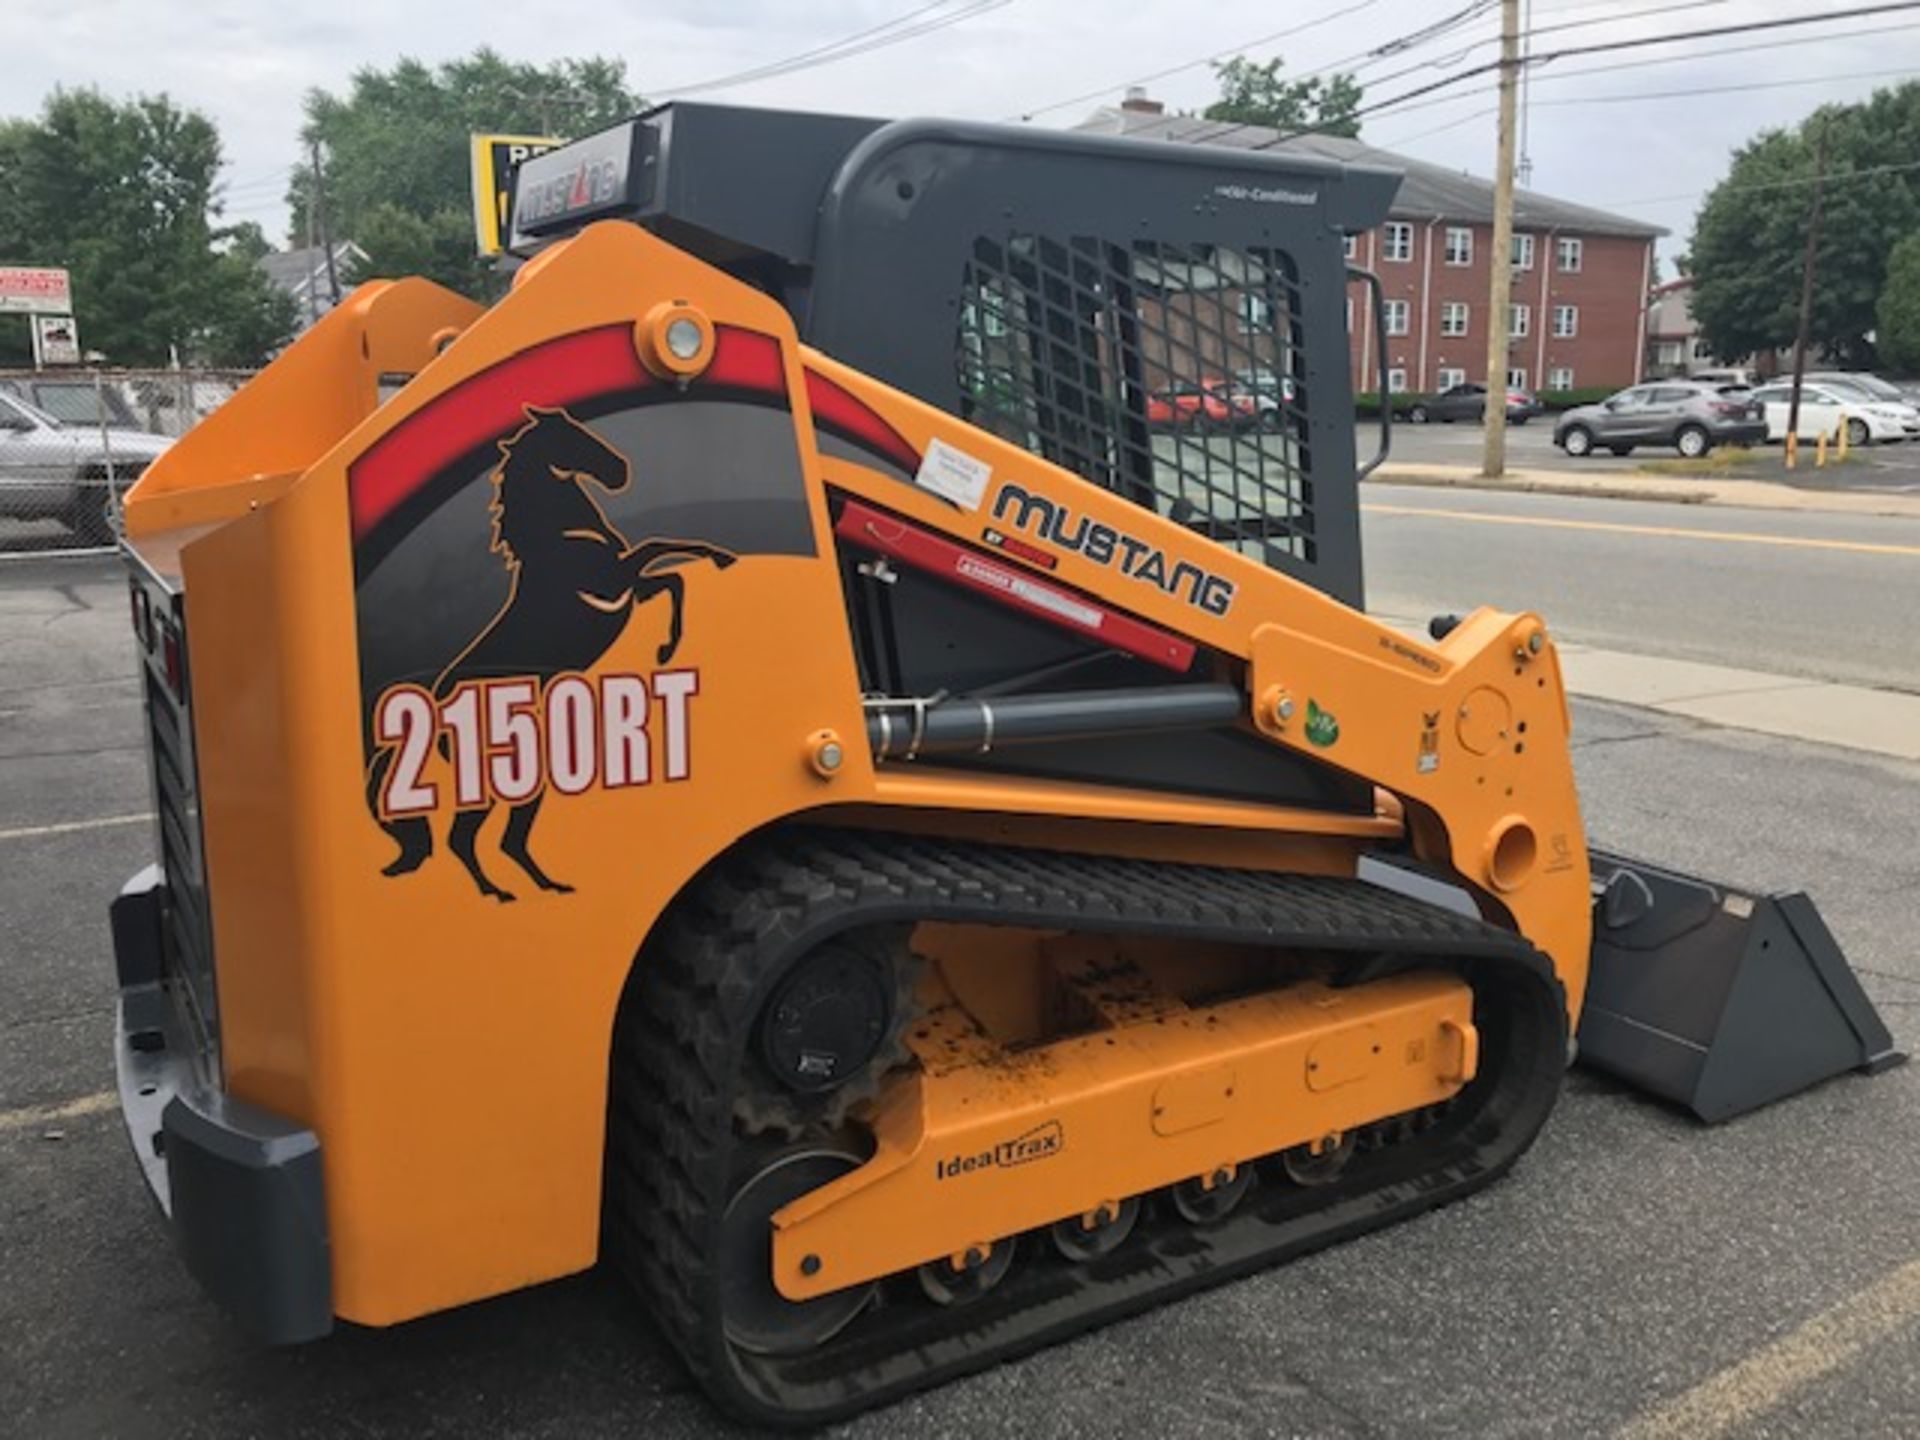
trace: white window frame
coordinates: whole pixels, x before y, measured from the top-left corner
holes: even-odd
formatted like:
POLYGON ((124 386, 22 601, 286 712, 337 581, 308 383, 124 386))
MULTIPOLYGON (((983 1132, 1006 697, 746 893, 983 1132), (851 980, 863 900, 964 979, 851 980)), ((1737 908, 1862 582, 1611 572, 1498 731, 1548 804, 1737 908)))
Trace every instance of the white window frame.
POLYGON ((1388 299, 1383 302, 1382 316, 1386 334, 1391 337, 1404 337, 1410 333, 1411 303, 1404 299, 1388 299))
POLYGON ((1473 251, 1473 232, 1470 227, 1458 226, 1448 226, 1445 235, 1444 264, 1454 267, 1466 267, 1472 265, 1473 251))
POLYGON ((1463 301, 1445 301, 1441 307, 1440 336, 1447 338, 1458 338, 1468 336, 1470 327, 1470 305, 1463 301))
POLYGON ((1551 367, 1548 374, 1547 389, 1551 391, 1571 391, 1574 387, 1574 372, 1571 367, 1563 366, 1551 367))
POLYGON ((1556 244, 1556 265, 1560 273, 1574 274, 1582 272, 1584 243, 1580 237, 1558 237, 1556 244))
POLYGON ((1243 334, 1263 334, 1272 332, 1272 306, 1268 296, 1257 291, 1249 290, 1241 292, 1236 314, 1239 331, 1243 334))
POLYGON ((1528 389, 1527 381, 1528 373, 1525 367, 1513 367, 1507 371, 1507 387, 1512 390, 1519 390, 1524 391, 1528 389))
POLYGON ((1510 339, 1521 339, 1530 336, 1531 308, 1527 303, 1515 302, 1510 305, 1508 335, 1510 339))
POLYGON ((1385 372, 1385 381, 1386 393, 1390 395, 1395 394, 1405 393, 1407 389, 1407 373, 1404 367, 1390 367, 1385 372))
POLYGON ((1518 270, 1531 270, 1535 262, 1535 238, 1534 234, 1517 232, 1512 235, 1511 244, 1511 268, 1518 270))
POLYGON ((1354 307, 1354 301, 1352 296, 1348 295, 1345 300, 1345 325, 1346 331, 1350 336, 1353 331, 1354 307))
POLYGON ((1576 338, 1578 334, 1578 306, 1566 304, 1557 304, 1552 309, 1551 334, 1553 338, 1561 339, 1576 338))
POLYGON ((1413 225, 1409 222, 1388 221, 1382 226, 1381 257, 1384 262, 1409 263, 1413 256, 1413 225))
POLYGON ((1466 372, 1464 368, 1450 367, 1439 367, 1437 381, 1437 389, 1443 392, 1466 383, 1466 372))
POLYGON ((1343 237, 1343 258, 1351 262, 1358 257, 1358 235, 1353 233, 1345 233, 1343 237))

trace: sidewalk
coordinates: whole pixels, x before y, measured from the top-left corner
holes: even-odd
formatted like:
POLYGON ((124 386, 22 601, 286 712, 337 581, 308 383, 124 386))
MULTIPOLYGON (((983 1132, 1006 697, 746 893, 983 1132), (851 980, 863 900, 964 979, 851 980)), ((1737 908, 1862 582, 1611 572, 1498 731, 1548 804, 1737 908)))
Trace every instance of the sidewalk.
POLYGON ((1399 485, 1550 494, 1591 498, 1624 499, 1852 515, 1920 518, 1920 495, 1840 490, 1808 490, 1760 480, 1716 477, 1692 478, 1610 471, 1585 475, 1556 470, 1510 468, 1500 480, 1484 479, 1473 465, 1391 461, 1368 478, 1366 485, 1399 485))
MULTIPOLYGON (((1559 639, 1557 643, 1569 695, 1648 709, 1720 726, 1815 742, 1920 763, 1920 694, 1828 682, 1761 671, 1598 648, 1559 639)), ((1374 615, 1375 619, 1424 641, 1425 623, 1399 616, 1374 615)))

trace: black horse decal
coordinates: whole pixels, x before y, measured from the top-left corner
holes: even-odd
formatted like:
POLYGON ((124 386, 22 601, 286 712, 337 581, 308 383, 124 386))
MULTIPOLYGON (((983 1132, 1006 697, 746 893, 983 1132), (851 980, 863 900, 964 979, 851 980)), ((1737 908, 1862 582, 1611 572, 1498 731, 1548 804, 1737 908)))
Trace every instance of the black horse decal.
MULTIPOLYGON (((670 601, 668 635, 656 653, 662 666, 671 661, 681 642, 684 619, 684 581, 674 568, 689 561, 708 560, 721 569, 734 564, 735 554, 709 543, 658 538, 631 543, 607 517, 593 490, 619 494, 631 481, 627 458, 562 409, 526 405, 526 423, 498 445, 501 459, 492 473, 490 550, 500 556, 509 576, 508 594, 497 612, 441 672, 430 689, 437 704, 465 682, 506 677, 533 677, 543 685, 561 673, 586 671, 617 642, 635 608, 662 594, 670 601)), ((378 801, 394 751, 377 752, 369 768, 369 806, 401 852, 382 872, 395 877, 415 870, 433 853, 432 829, 426 816, 381 817, 378 801)), ((540 889, 568 894, 573 888, 549 876, 529 852, 529 839, 544 793, 512 806, 500 847, 540 889)), ((484 895, 506 902, 516 897, 489 879, 476 857, 475 841, 494 804, 458 809, 446 841, 484 895)))

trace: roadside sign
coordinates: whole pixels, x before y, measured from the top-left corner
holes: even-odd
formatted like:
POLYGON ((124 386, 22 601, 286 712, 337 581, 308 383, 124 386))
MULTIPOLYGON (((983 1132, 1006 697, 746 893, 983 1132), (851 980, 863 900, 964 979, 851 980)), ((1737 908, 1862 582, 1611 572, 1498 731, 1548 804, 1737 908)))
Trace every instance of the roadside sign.
POLYGON ((0 312, 70 314, 73 310, 69 272, 63 268, 0 266, 0 312))
POLYGON ((73 316, 37 314, 33 317, 34 345, 36 367, 52 365, 79 365, 83 359, 73 316))
POLYGON ((566 143, 555 137, 485 134, 471 135, 471 173, 477 249, 482 256, 501 254, 504 237, 511 234, 512 203, 517 169, 522 162, 566 143))

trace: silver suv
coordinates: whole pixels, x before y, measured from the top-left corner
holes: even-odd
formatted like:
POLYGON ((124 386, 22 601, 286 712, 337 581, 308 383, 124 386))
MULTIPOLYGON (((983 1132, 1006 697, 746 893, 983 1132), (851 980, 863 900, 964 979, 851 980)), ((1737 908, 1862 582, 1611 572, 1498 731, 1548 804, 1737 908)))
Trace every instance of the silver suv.
POLYGON ((1556 423, 1553 442, 1571 456, 1581 457, 1601 447, 1623 457, 1638 446, 1655 445, 1676 448, 1683 457, 1698 458, 1718 444, 1748 445, 1764 441, 1768 432, 1764 411, 1745 388, 1668 380, 1633 386, 1597 404, 1568 409, 1556 423))
POLYGON ((139 432, 67 425, 15 396, 0 393, 0 517, 19 519, 57 518, 79 538, 97 543, 110 539, 114 498, 173 443, 167 438, 139 432))

